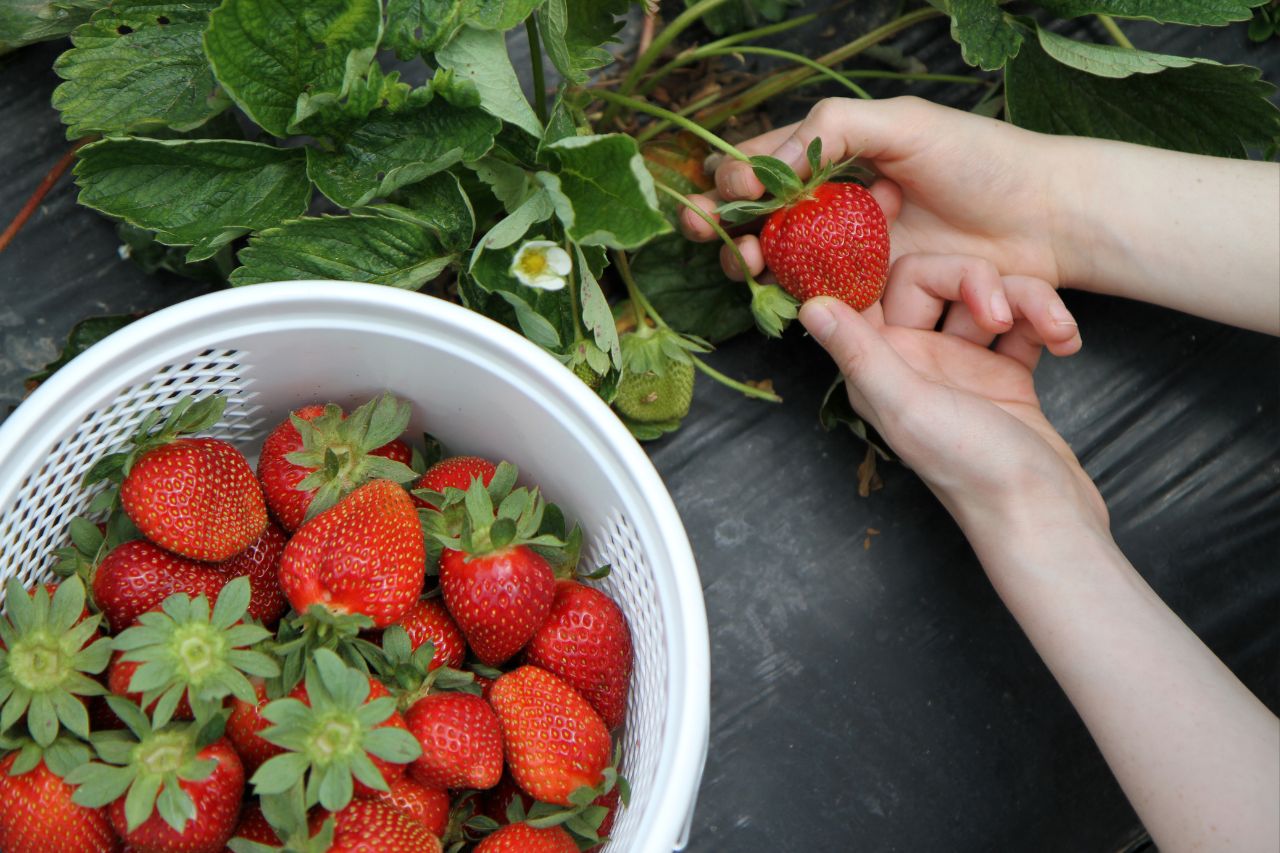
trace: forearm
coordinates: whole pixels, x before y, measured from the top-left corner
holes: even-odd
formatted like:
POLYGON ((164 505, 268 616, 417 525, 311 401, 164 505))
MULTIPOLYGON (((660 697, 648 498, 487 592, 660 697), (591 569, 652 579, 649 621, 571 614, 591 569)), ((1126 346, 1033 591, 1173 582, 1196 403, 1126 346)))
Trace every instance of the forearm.
POLYGON ((1082 717, 1123 788, 1161 850, 1280 850, 1280 723, 1154 594, 1105 533, 1054 518, 970 536, 993 584, 1082 717))
POLYGON ((1053 142, 1058 151, 1053 161, 1067 165, 1054 172, 1055 195, 1063 200, 1055 228, 1064 286, 1133 298, 1239 326, 1275 334, 1280 333, 1280 165, 1186 154, 1103 140, 1062 138, 1053 142))

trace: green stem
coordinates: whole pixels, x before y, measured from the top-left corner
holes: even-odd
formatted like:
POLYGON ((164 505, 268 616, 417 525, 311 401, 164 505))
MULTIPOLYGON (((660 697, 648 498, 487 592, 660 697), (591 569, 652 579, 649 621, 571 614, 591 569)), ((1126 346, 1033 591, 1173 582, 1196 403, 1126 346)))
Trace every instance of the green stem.
POLYGON ((592 93, 598 98, 612 104, 628 107, 639 112, 643 112, 675 124, 692 133, 726 154, 744 162, 749 162, 749 158, 735 147, 688 119, 668 110, 652 105, 640 100, 606 90, 599 90, 592 93))
POLYGON ((749 397, 777 403, 782 403, 782 398, 772 392, 750 386, 731 378, 709 366, 706 362, 691 354, 690 359, 696 368, 716 381, 749 397))
POLYGON ((699 206, 681 193, 667 185, 660 182, 655 182, 656 187, 682 205, 692 211, 704 221, 730 249, 736 258, 748 284, 754 289, 759 286, 749 271, 748 266, 738 246, 720 224, 709 214, 699 206))
MULTIPOLYGON (((700 124, 706 128, 714 128, 728 119, 796 86, 813 76, 814 72, 810 68, 802 67, 786 73, 772 76, 727 102, 709 115, 700 124)), ((916 24, 944 14, 938 10, 931 8, 923 8, 902 16, 818 58, 816 62, 825 66, 837 64, 883 41, 916 24)))
MULTIPOLYGON (((647 302, 644 298, 633 276, 626 253, 622 250, 615 250, 613 254, 614 264, 627 290, 638 330, 645 329, 646 310, 647 302)), ((655 312, 653 316, 656 323, 665 327, 665 322, 655 312)))
POLYGON ((1111 16, 1103 14, 1099 14, 1095 16, 1108 32, 1117 45, 1129 49, 1134 49, 1134 45, 1125 35, 1116 22, 1111 16))
MULTIPOLYGON (((746 31, 725 37, 709 43, 700 49, 707 49, 726 47, 783 32, 809 23, 817 18, 816 12, 775 24, 746 31)), ((694 49, 683 51, 676 57, 653 73, 639 90, 640 94, 647 94, 653 90, 659 82, 677 68, 695 61, 692 56, 694 49)))
MULTIPOLYGON (((729 0, 700 0, 677 17, 658 34, 643 54, 639 56, 620 86, 619 91, 624 95, 633 92, 641 77, 678 35, 704 15, 729 0)), ((606 112, 605 118, 610 119, 617 112, 614 108, 606 112)))
MULTIPOLYGON (((975 76, 904 72, 898 72, 881 70, 860 69, 836 72, 848 78, 889 79, 908 81, 920 81, 950 83, 972 85, 994 85, 993 81, 975 76)), ((815 80, 810 80, 805 82, 822 82, 815 80)))
MULTIPOLYGON (((568 277, 567 283, 570 292, 571 304, 571 313, 576 343, 585 339, 584 331, 582 327, 580 318, 581 304, 579 296, 579 277, 582 273, 576 257, 574 264, 575 268, 568 277)), ((565 249, 573 258, 575 254, 572 250, 572 246, 566 243, 565 249)))
POLYGON ((805 56, 788 51, 772 48, 752 46, 740 46, 732 48, 719 48, 711 51, 700 49, 694 52, 706 56, 721 56, 742 54, 767 56, 784 59, 810 68, 828 79, 838 83, 848 89, 857 97, 868 100, 873 99, 866 91, 835 71, 805 56))
MULTIPOLYGON (((648 124, 642 131, 635 136, 638 143, 642 144, 648 141, 671 126, 671 121, 658 120, 648 124)), ((684 115, 695 112, 716 102, 720 96, 718 93, 712 93, 682 108, 676 115, 684 115)))
POLYGON ((546 87, 544 74, 542 50, 536 18, 536 13, 532 13, 525 21, 530 53, 530 60, 532 73, 536 112, 541 122, 545 124, 547 120, 547 106, 546 87))

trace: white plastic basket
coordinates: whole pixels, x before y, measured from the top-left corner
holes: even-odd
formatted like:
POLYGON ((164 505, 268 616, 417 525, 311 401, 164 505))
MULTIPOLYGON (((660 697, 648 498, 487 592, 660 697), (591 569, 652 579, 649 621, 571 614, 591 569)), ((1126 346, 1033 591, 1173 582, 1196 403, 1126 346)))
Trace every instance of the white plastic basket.
POLYGON ((306 281, 247 287, 190 300, 141 319, 83 353, 36 390, 0 427, 0 580, 16 573, 28 585, 49 575, 52 551, 66 542, 66 521, 85 510, 90 498, 78 485, 91 462, 127 437, 148 410, 187 395, 225 394, 229 405, 213 433, 253 452, 270 429, 300 404, 329 401, 352 407, 386 389, 414 404, 410 436, 428 430, 453 450, 508 459, 583 526, 589 563, 610 563, 614 570, 601 586, 622 606, 634 635, 635 663, 623 743, 623 768, 633 788, 631 806, 620 813, 607 852, 663 853, 684 847, 706 753, 709 722, 709 645, 702 592, 688 540, 669 494, 646 455, 601 400, 547 354, 503 326, 443 300, 375 285, 306 281))

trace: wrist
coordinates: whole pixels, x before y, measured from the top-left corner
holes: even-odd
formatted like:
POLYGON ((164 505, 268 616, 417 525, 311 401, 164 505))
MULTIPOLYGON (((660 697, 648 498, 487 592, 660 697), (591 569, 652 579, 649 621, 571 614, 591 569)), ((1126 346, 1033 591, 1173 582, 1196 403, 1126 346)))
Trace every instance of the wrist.
POLYGON ((1058 271, 1057 286, 1085 289, 1094 281, 1100 249, 1109 238, 1109 232, 1101 227, 1096 215, 1098 194, 1093 189, 1098 154, 1092 140, 1076 137, 1044 135, 1043 140, 1042 163, 1049 164, 1046 174, 1047 189, 1048 231, 1058 271))

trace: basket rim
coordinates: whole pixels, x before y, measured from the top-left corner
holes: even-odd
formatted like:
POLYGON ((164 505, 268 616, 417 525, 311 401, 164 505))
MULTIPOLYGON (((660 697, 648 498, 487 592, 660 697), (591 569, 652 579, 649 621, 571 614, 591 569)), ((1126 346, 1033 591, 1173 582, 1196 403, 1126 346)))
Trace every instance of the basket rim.
POLYGON ((368 283, 298 280, 217 291, 172 305, 141 318, 86 349, 33 391, 0 425, 0 496, 11 491, 6 481, 18 476, 10 464, 16 449, 49 433, 40 426, 80 390, 101 384, 102 365, 122 364, 145 351, 148 343, 189 325, 210 323, 217 316, 242 312, 251 307, 267 312, 361 305, 431 318, 523 362, 537 375, 543 392, 550 388, 557 401, 590 429, 632 479, 662 536, 675 580, 673 606, 686 642, 681 660, 667 662, 684 675, 674 687, 683 700, 682 725, 674 726, 675 742, 656 745, 661 754, 657 772, 664 785, 653 796, 637 828, 639 837, 628 849, 667 852, 684 841, 706 758, 710 704, 709 637, 702 589, 688 537, 669 492, 647 454, 603 400, 544 350, 501 324, 461 306, 432 296, 368 283))

